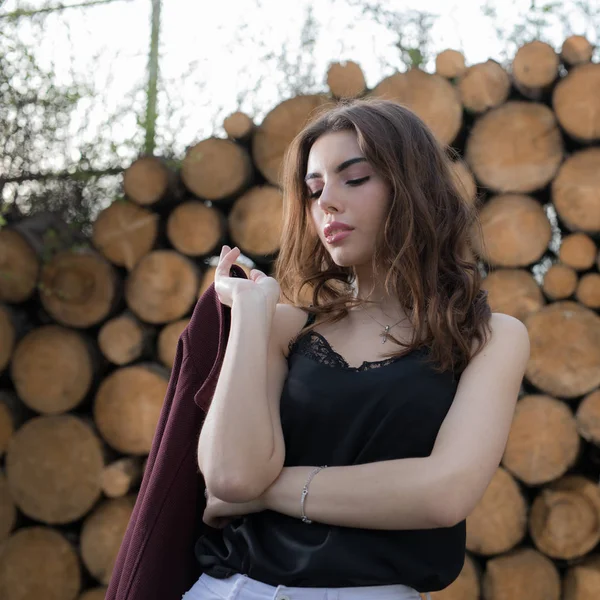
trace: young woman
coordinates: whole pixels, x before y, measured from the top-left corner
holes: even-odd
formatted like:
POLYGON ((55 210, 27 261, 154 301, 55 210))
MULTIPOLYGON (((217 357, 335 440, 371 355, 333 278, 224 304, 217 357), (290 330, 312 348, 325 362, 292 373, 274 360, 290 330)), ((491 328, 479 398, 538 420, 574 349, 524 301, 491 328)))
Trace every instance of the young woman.
POLYGON ((490 311, 468 240, 477 227, 475 208, 463 200, 451 174, 448 158, 424 123, 410 111, 391 101, 362 100, 340 104, 321 115, 297 136, 286 155, 284 178, 284 228, 274 278, 254 269, 249 279, 230 278, 230 269, 240 250, 223 246, 214 284, 220 301, 231 307, 231 330, 219 380, 198 443, 198 462, 206 483, 207 506, 203 518, 212 531, 198 540, 195 553, 204 573, 183 599, 407 599, 448 586, 460 573, 465 557, 465 520, 484 493, 501 460, 529 353, 528 332, 519 320, 490 311))

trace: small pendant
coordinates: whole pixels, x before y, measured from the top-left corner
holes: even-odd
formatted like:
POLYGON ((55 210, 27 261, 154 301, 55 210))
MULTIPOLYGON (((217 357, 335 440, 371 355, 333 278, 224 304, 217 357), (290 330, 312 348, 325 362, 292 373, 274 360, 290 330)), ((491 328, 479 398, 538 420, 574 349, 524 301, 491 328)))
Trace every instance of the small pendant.
POLYGON ((382 340, 382 344, 386 342, 387 340, 388 333, 390 328, 389 324, 388 326, 385 326, 384 331, 379 335, 383 338, 382 340))

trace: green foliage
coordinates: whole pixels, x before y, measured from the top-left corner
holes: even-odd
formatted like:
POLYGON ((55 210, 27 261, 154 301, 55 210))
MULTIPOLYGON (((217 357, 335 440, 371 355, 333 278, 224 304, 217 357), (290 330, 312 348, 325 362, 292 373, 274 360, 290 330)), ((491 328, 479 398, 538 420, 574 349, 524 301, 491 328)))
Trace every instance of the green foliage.
POLYGON ((506 63, 510 62, 520 46, 533 40, 540 40, 551 43, 550 33, 560 29, 563 39, 574 34, 584 35, 592 42, 600 40, 600 3, 596 0, 573 0, 569 2, 553 1, 541 3, 531 0, 529 7, 525 10, 521 9, 519 3, 515 0, 504 0, 502 4, 495 0, 486 0, 482 6, 482 13, 485 17, 489 18, 498 39, 503 41, 503 58, 506 63), (505 10, 510 9, 512 17, 510 22, 502 19, 497 6, 501 6, 505 10), (584 29, 581 28, 581 23, 585 23, 584 29))
POLYGON ((391 4, 383 0, 348 0, 349 4, 360 9, 364 15, 374 20, 388 30, 394 32, 397 37, 395 45, 399 52, 400 61, 405 68, 422 68, 434 56, 433 43, 431 36, 431 30, 438 15, 424 11, 405 9, 391 9, 387 7, 391 4))
MULTIPOLYGON (((208 111, 206 130, 220 133, 223 119, 233 110, 216 104, 214 95, 202 77, 202 68, 219 58, 213 56, 177 57, 184 63, 176 75, 170 77, 161 70, 166 51, 161 45, 161 0, 71 0, 69 5, 57 0, 14 1, 15 9, 3 13, 0 2, 0 228, 6 224, 3 202, 15 204, 24 215, 41 210, 52 210, 79 230, 89 234, 95 215, 114 200, 122 202, 121 173, 139 154, 157 152, 174 168, 179 168, 185 145, 203 134, 194 128, 184 142, 181 133, 189 130, 190 106, 208 111), (42 58, 36 49, 54 35, 68 41, 70 22, 64 15, 89 16, 92 28, 94 11, 111 11, 110 4, 137 2, 136 14, 145 15, 146 21, 136 24, 147 28, 147 40, 138 53, 146 63, 130 75, 130 86, 117 103, 109 104, 104 94, 114 83, 112 72, 101 84, 93 76, 94 69, 71 71, 42 58)), ((228 46, 251 49, 258 57, 254 68, 240 69, 236 75, 237 95, 234 105, 259 121, 267 109, 286 97, 323 91, 323 69, 318 59, 319 43, 328 32, 317 16, 324 2, 315 0, 307 6, 303 19, 278 47, 273 46, 267 7, 257 0, 245 2, 245 11, 261 11, 266 17, 251 27, 242 14, 237 22, 231 17, 228 46)), ((510 61, 520 45, 533 39, 549 40, 550 34, 560 28, 564 37, 578 32, 600 46, 600 1, 596 0, 530 0, 526 7, 516 0, 486 0, 481 8, 504 47, 504 60, 510 61), (585 23, 586 31, 575 25, 577 17, 585 23)), ((381 72, 390 69, 426 68, 441 49, 431 35, 439 15, 420 10, 410 10, 391 0, 328 0, 335 19, 340 5, 354 8, 353 21, 363 17, 379 25, 383 33, 392 36, 393 58, 381 58, 381 72)), ((119 52, 111 53, 109 38, 106 47, 99 50, 92 60, 119 63, 119 52)), ((72 47, 73 63, 79 49, 72 47)), ((345 54, 341 40, 338 54, 345 54)))

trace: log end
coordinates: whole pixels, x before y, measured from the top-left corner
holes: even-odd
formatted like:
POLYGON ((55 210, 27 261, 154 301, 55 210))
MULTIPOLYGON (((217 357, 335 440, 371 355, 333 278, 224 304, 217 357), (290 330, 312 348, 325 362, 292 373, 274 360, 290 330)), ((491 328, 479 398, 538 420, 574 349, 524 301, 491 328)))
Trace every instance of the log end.
POLYGON ((364 74, 360 66, 355 61, 333 62, 329 67, 327 73, 327 84, 332 95, 337 98, 353 98, 362 95, 366 89, 366 82, 364 74))

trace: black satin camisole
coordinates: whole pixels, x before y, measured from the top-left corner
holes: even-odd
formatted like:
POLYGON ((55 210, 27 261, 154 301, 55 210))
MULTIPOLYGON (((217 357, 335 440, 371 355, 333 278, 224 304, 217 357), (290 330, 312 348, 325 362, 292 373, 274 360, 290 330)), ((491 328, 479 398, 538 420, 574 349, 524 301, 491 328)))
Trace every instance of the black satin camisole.
MULTIPOLYGON (((458 383, 452 373, 436 373, 423 359, 427 349, 418 349, 401 357, 363 363, 360 367, 352 367, 330 346, 325 337, 316 332, 304 332, 291 344, 288 359, 289 370, 281 396, 281 420, 286 449, 285 466, 342 466, 430 455, 438 432, 454 398, 458 383)), ((403 584, 424 592, 443 589, 456 579, 462 568, 465 556, 466 521, 444 528, 413 530, 374 530, 333 526, 314 521, 310 523, 269 510, 236 519, 223 529, 212 530, 196 542, 195 553, 203 572, 220 579, 239 572, 267 584, 300 587, 340 587, 403 584)))

